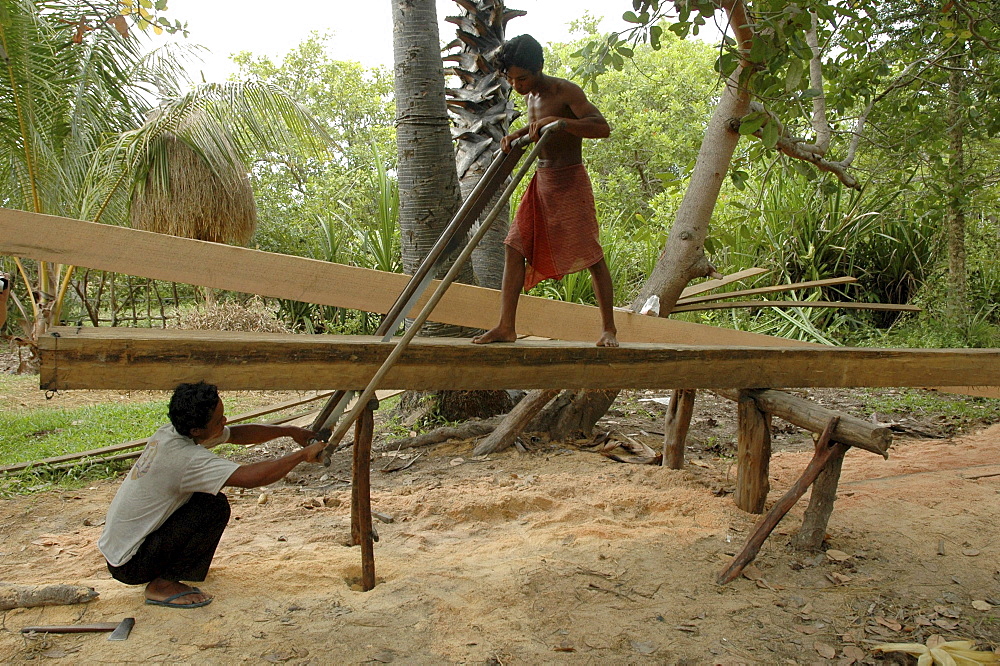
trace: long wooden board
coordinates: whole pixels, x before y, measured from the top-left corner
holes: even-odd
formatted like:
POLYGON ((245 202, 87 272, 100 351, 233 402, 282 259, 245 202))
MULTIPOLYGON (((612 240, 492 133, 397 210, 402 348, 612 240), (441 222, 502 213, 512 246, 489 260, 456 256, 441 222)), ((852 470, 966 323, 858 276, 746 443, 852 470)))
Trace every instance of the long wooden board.
POLYGON ((831 286, 856 282, 858 278, 852 277, 842 277, 819 280, 796 283, 782 284, 765 287, 756 288, 691 297, 682 296, 677 302, 678 305, 686 305, 746 296, 752 296, 825 286, 831 286))
MULTIPOLYGON (((961 381, 994 386, 1000 383, 1000 350, 901 350, 824 347, 746 347, 690 346, 634 343, 608 349, 585 342, 529 341, 479 346, 462 339, 424 338, 414 340, 387 375, 380 389, 461 390, 512 388, 618 389, 637 388, 754 388, 953 385, 961 381)), ((42 388, 168 389, 183 381, 207 380, 226 390, 298 390, 318 385, 350 390, 363 389, 394 347, 373 336, 315 336, 121 328, 58 328, 43 336, 39 342, 42 355, 42 388)))
POLYGON ((765 308, 769 307, 782 308, 827 308, 850 309, 879 310, 905 312, 920 312, 921 308, 907 304, 890 304, 859 302, 800 301, 726 301, 724 302, 709 302, 687 305, 680 305, 674 308, 672 312, 682 312, 739 308, 765 308))
MULTIPOLYGON (((0 208, 0 253, 163 280, 382 313, 387 311, 408 280, 406 276, 349 266, 59 217, 0 208)), ((616 311, 615 317, 621 341, 681 344, 804 347, 820 345, 686 322, 616 311)), ((518 327, 520 334, 567 340, 595 341, 599 334, 599 315, 595 307, 521 295, 519 302, 518 327)), ((454 283, 435 310, 432 320, 469 327, 488 328, 495 325, 499 310, 499 291, 454 283)), ((941 388, 953 392, 1000 398, 1000 389, 968 387, 963 383, 941 388)), ((320 381, 307 388, 326 387, 320 381)))
MULTIPOLYGON (((9 209, 0 209, 0 253, 157 279, 379 313, 386 313, 409 279, 404 275, 391 273, 112 226, 9 209)), ((739 331, 617 311, 615 315, 620 339, 641 342, 769 346, 807 344, 739 331)), ((521 295, 518 312, 518 333, 567 340, 597 340, 600 336, 600 318, 596 307, 521 295)), ((499 311, 499 291, 455 283, 436 307, 431 320, 475 328, 490 328, 496 324, 499 311)), ((426 298, 410 313, 416 315, 426 298)))

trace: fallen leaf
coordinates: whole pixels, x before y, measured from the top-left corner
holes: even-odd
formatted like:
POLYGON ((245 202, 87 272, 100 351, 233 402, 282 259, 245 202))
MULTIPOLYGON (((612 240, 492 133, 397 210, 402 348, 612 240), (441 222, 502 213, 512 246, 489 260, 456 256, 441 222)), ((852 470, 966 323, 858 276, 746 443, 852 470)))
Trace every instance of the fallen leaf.
POLYGON ((987 611, 992 609, 993 607, 991 604, 983 600, 974 600, 972 603, 973 608, 980 611, 987 611))
POLYGON ((958 626, 957 622, 951 620, 947 620, 943 618, 933 619, 932 622, 937 627, 950 631, 955 630, 958 626))
POLYGON ((894 631, 899 631, 902 629, 902 625, 897 622, 892 620, 888 620, 882 617, 876 617, 875 619, 877 623, 890 629, 894 631))
POLYGON ((843 551, 832 549, 826 551, 826 557, 835 562, 842 562, 847 560, 851 558, 851 555, 843 551))
POLYGON ((856 662, 861 662, 867 655, 865 651, 858 647, 853 645, 847 645, 842 650, 843 656, 856 662))
POLYGON ((835 648, 827 644, 820 642, 816 642, 814 645, 814 649, 823 657, 827 659, 832 659, 836 656, 836 652, 835 648))
POLYGON ((966 556, 971 557, 975 557, 979 555, 981 551, 971 548, 963 549, 962 553, 966 556))
POLYGON ((452 466, 457 466, 462 464, 465 462, 464 458, 459 457, 459 458, 452 459, 449 464, 452 466))

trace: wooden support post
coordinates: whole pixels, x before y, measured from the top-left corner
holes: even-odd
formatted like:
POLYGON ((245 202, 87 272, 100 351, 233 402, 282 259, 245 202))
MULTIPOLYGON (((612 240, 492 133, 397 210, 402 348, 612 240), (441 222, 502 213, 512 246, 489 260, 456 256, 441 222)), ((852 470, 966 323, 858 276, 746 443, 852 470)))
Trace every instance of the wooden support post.
POLYGON ((683 469, 686 438, 689 428, 695 400, 696 390, 692 389, 677 389, 673 391, 664 422, 664 440, 662 460, 662 465, 674 469, 683 469))
POLYGON ((532 390, 512 409, 497 428, 479 443, 473 450, 473 456, 481 456, 508 448, 536 414, 544 408, 554 397, 560 393, 560 389, 532 390))
POLYGON ((741 391, 738 400, 738 473, 734 501, 739 508, 750 513, 762 514, 769 489, 769 463, 771 452, 771 443, 770 434, 771 418, 770 414, 760 410, 755 400, 746 391, 741 391))
POLYGON ((804 515, 802 527, 793 540, 794 546, 799 549, 814 551, 821 549, 826 533, 829 520, 833 510, 844 457, 845 450, 834 454, 813 483, 810 495, 810 501, 804 515))
POLYGON ((371 453, 374 425, 373 411, 378 408, 378 399, 372 398, 367 407, 360 415, 355 424, 355 439, 353 453, 351 522, 352 545, 361 545, 362 563, 362 591, 369 591, 375 587, 375 569, 373 543, 374 542, 371 507, 370 486, 371 453))
POLYGON ((745 566, 753 561, 764 542, 783 517, 798 501, 831 459, 836 456, 842 456, 849 446, 839 443, 830 444, 832 433, 839 417, 834 417, 830 421, 815 445, 814 455, 803 474, 796 482, 758 522, 741 552, 736 555, 731 563, 720 575, 717 580, 718 584, 725 584, 739 576, 745 566))

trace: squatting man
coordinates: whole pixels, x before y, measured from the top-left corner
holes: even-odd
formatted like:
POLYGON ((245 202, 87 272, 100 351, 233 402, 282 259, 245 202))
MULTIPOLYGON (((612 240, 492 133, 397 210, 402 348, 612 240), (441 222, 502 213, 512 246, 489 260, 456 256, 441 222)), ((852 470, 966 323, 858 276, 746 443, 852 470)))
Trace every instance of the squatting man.
POLYGON ((203 383, 178 385, 171 397, 168 414, 170 423, 157 430, 123 482, 111 504, 98 546, 114 579, 129 585, 145 584, 145 603, 175 608, 194 608, 209 605, 213 596, 181 581, 204 582, 231 511, 227 497, 220 491, 226 486, 253 488, 279 481, 301 462, 319 462, 326 442, 310 442, 315 436, 312 431, 301 427, 258 424, 227 426, 224 405, 215 386, 203 383), (281 437, 290 437, 303 448, 279 458, 242 465, 214 454, 210 449, 225 442, 249 446, 281 437))

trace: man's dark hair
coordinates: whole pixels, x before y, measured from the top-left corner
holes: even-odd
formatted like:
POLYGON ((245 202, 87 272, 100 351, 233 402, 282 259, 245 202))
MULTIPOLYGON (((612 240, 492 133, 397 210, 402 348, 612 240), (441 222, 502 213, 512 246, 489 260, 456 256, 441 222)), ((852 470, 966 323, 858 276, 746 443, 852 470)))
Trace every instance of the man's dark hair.
POLYGON ((195 383, 183 383, 177 386, 171 398, 168 411, 169 420, 179 434, 186 437, 190 437, 192 428, 206 428, 219 402, 219 396, 217 386, 202 382, 195 383))
POLYGON ((539 42, 529 35, 523 34, 506 41, 502 45, 498 50, 496 56, 497 65, 501 73, 505 74, 512 67, 516 66, 536 74, 541 71, 544 64, 543 49, 539 42))

